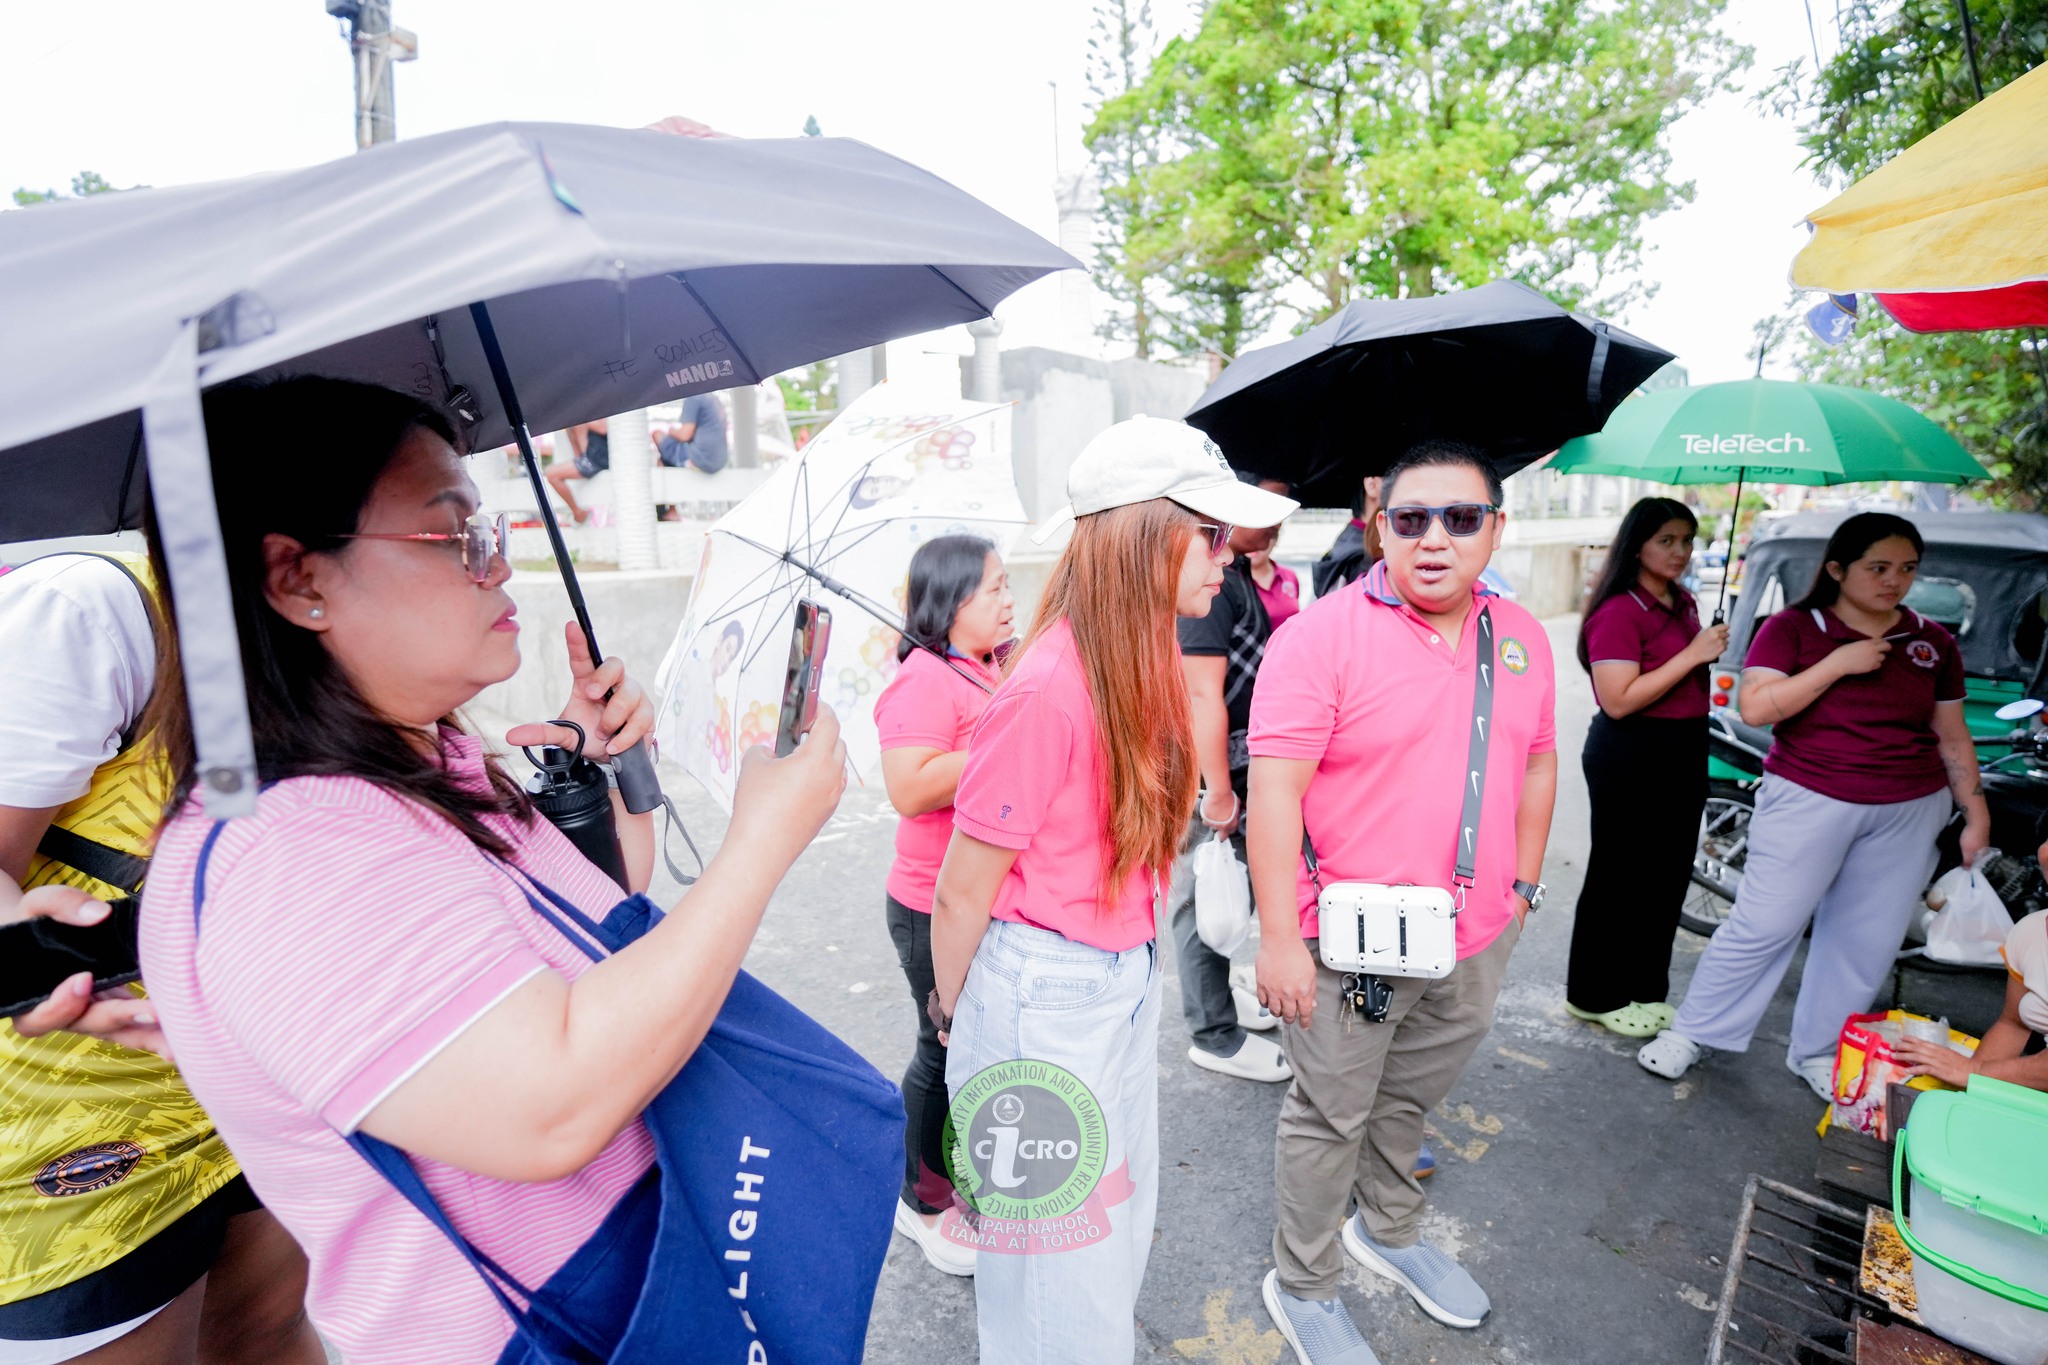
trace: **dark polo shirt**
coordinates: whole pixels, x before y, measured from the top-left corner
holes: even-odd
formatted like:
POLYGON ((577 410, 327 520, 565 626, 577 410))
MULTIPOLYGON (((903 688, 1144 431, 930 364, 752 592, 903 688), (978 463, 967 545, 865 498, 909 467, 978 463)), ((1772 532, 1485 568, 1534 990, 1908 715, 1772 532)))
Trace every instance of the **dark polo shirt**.
MULTIPOLYGON (((1885 637, 1892 647, 1878 671, 1839 679, 1805 710, 1774 725, 1774 742, 1765 761, 1766 770, 1830 798, 1858 804, 1887 804, 1917 799, 1944 789, 1947 779, 1933 726, 1936 705, 1965 699, 1965 677, 1958 647, 1946 628, 1902 607, 1900 620, 1885 637)), ((1842 623, 1829 609, 1788 609, 1772 616, 1758 632, 1748 652, 1744 666, 1793 676, 1815 665, 1841 645, 1866 638, 1842 623)))
MULTIPOLYGON (((1673 604, 1669 609, 1639 588, 1632 588, 1606 600, 1587 619, 1584 629, 1588 660, 1594 665, 1606 662, 1636 663, 1644 675, 1664 666, 1685 649, 1698 634, 1701 628, 1695 600, 1675 584, 1671 589, 1673 604)), ((1699 719, 1709 713, 1709 667, 1703 665, 1690 671, 1654 702, 1633 714, 1644 717, 1663 719, 1699 719)))

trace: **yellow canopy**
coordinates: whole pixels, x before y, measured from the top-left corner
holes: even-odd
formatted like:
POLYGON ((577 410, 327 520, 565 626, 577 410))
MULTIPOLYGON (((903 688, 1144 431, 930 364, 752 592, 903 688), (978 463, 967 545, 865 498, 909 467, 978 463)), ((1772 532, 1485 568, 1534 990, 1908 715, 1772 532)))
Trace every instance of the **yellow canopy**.
POLYGON ((2048 65, 2018 78, 1917 143, 1809 216, 1816 234, 1793 262, 1794 285, 1839 294, 1905 294, 1995 290, 2048 278, 2048 65))

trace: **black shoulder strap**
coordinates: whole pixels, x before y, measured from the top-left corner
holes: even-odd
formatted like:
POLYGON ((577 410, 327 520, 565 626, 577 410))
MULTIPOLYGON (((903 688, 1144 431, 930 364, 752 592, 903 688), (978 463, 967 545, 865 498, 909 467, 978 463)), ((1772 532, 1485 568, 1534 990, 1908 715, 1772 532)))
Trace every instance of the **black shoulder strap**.
POLYGON ((113 886, 130 895, 138 894, 150 863, 147 857, 125 853, 71 831, 53 825, 45 831, 37 846, 40 855, 73 868, 99 881, 113 886))
MULTIPOLYGON (((126 853, 71 831, 51 826, 37 844, 37 853, 132 895, 139 893, 149 862, 148 857, 126 853)), ((40 558, 52 558, 64 555, 93 558, 113 566, 135 587, 154 633, 155 621, 149 590, 127 565, 110 555, 89 551, 64 551, 40 558)), ((127 751, 135 741, 141 721, 139 716, 122 732, 117 753, 127 751)))

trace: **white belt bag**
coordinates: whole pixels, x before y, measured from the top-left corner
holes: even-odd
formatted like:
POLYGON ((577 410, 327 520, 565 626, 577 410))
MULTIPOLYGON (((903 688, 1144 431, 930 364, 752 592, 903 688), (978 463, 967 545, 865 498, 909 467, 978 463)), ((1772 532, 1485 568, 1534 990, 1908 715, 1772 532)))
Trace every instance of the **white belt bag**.
POLYGON ((1318 893, 1319 953, 1324 964, 1339 972, 1440 980, 1452 971, 1457 962, 1455 921, 1473 881, 1493 699, 1494 648, 1490 614, 1482 604, 1477 610, 1478 635, 1473 719, 1456 860, 1452 888, 1345 881, 1323 885, 1313 847, 1305 831, 1303 842, 1304 859, 1318 893))

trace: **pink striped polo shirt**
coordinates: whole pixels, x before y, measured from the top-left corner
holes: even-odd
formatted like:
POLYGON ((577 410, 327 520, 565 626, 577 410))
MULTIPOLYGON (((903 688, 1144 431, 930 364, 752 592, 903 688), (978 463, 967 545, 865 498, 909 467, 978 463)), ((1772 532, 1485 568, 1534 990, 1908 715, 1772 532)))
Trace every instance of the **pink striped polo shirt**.
MULTIPOLYGON (((1455 865, 1472 720, 1478 632, 1469 612, 1458 640, 1450 640, 1396 597, 1382 562, 1361 579, 1311 603, 1273 634, 1255 686, 1248 740, 1251 755, 1316 763, 1301 809, 1325 882, 1343 880, 1450 887, 1455 865)), ((1475 587, 1475 609, 1483 604, 1494 617, 1495 691, 1473 889, 1455 927, 1460 960, 1485 950, 1514 914, 1516 816, 1529 757, 1555 749, 1553 661, 1545 629, 1527 610, 1475 587)), ((1303 862, 1297 875, 1301 925, 1305 938, 1318 933, 1317 892, 1303 862)))
MULTIPOLYGON (((310 1260, 309 1315, 352 1365, 488 1365, 502 1350, 512 1326, 472 1267, 342 1139, 399 1084, 533 973, 552 970, 572 980, 591 963, 529 907, 516 884, 444 819, 357 778, 311 777, 282 782, 261 795, 255 815, 228 824, 209 858, 203 919, 195 936, 191 886, 210 823, 192 804, 167 825, 158 844, 142 919, 143 969, 179 1065, 266 1204, 297 1239, 310 1260)), ((528 1287, 543 1283, 594 1230, 617 1200, 653 1162, 652 1139, 637 1120, 582 1171, 561 1181, 514 1184, 416 1158, 424 1180, 460 1231, 528 1287)), ((597 919, 624 894, 545 821, 492 820, 515 848, 515 863, 597 919)), ((450 767, 483 782, 481 746, 473 737, 445 735, 450 767)))

